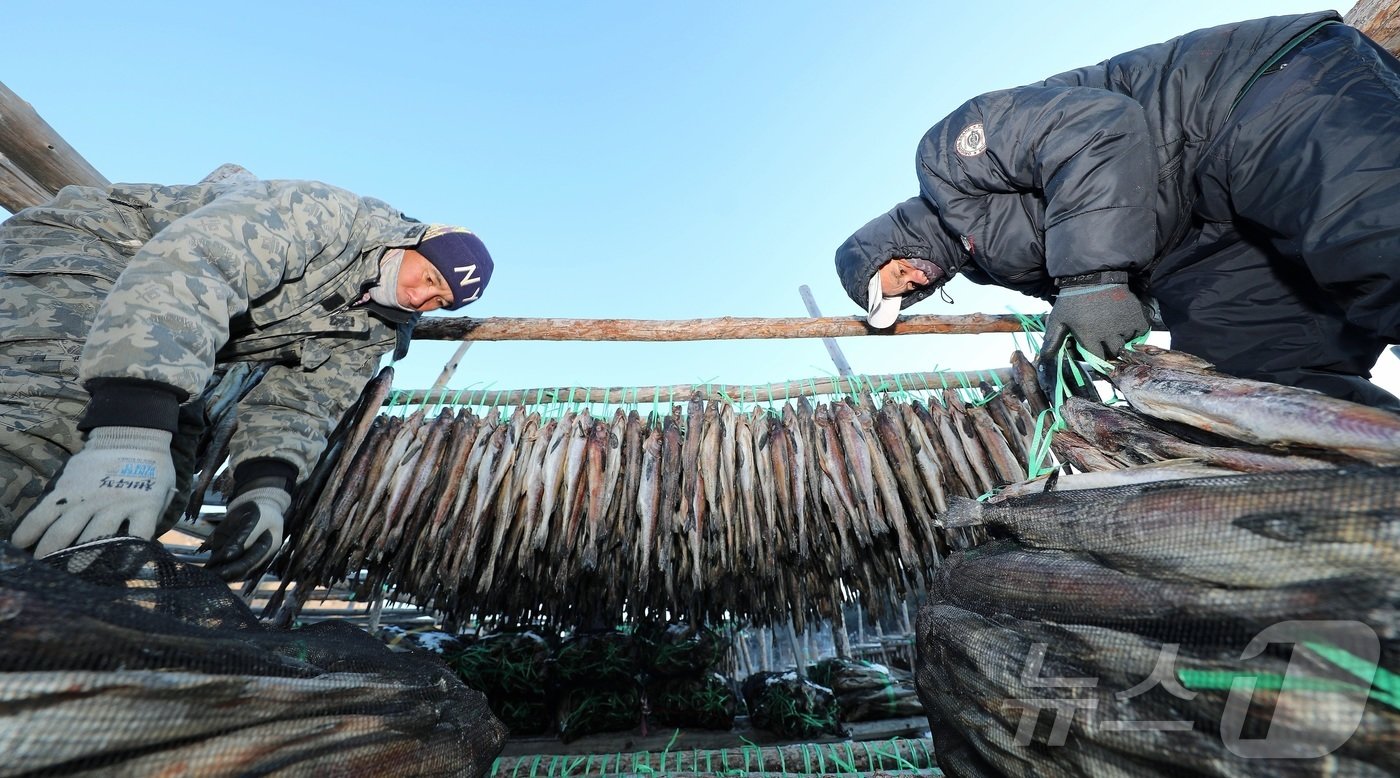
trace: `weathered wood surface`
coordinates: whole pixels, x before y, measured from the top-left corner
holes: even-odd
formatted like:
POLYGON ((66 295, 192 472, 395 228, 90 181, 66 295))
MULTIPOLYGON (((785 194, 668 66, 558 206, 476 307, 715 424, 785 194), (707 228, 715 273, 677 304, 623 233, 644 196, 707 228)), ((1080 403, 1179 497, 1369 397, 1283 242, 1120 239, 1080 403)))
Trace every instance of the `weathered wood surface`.
MULTIPOLYGON (((919 736, 929 730, 926 716, 846 723, 850 736, 819 735, 797 745, 768 731, 748 727, 746 717, 737 718, 734 730, 724 731, 663 727, 652 727, 646 736, 637 731, 593 734, 563 744, 555 735, 515 737, 508 739, 497 763, 496 775, 510 775, 516 765, 522 765, 522 772, 538 758, 545 768, 532 774, 546 774, 551 756, 592 755, 591 769, 611 773, 647 763, 652 771, 662 770, 669 775, 671 770, 724 769, 768 769, 777 774, 784 765, 787 773, 801 773, 803 768, 832 770, 838 767, 832 757, 837 757, 843 767, 858 769, 894 769, 899 763, 927 765, 934 749, 930 738, 919 736)), ((584 761, 578 761, 565 774, 564 765, 556 761, 554 774, 585 775, 584 761)))
POLYGON ((922 315, 901 317, 893 327, 883 330, 872 328, 859 316, 808 318, 729 317, 680 320, 524 318, 498 317, 475 319, 460 317, 434 317, 421 320, 412 336, 416 340, 534 341, 679 341, 843 337, 877 335, 1010 333, 1023 331, 1022 318, 1011 314, 979 314, 962 315, 922 315))
POLYGON ((42 202, 66 185, 106 186, 109 182, 38 115, 31 105, 0 82, 0 155, 7 159, 9 164, 0 167, 0 178, 9 179, 7 183, 0 184, 0 190, 17 192, 21 197, 0 204, 12 211, 42 202), (16 176, 10 170, 17 170, 46 192, 46 196, 34 200, 32 186, 15 185, 16 176))
POLYGON ((1346 23, 1356 27, 1391 53, 1400 57, 1400 0, 1361 0, 1343 17, 1346 23))
POLYGON ((972 371, 941 371, 801 379, 777 384, 748 385, 694 384, 645 387, 553 387, 509 390, 436 388, 395 392, 384 403, 391 405, 413 405, 438 403, 454 405, 493 406, 537 405, 560 403, 600 403, 615 404, 686 401, 697 394, 704 400, 730 400, 736 402, 781 402, 794 397, 852 393, 867 390, 874 392, 939 390, 945 388, 974 387, 984 382, 998 387, 1013 381, 1010 367, 972 371))
POLYGON ((29 205, 45 201, 52 195, 41 185, 21 169, 11 160, 0 152, 0 207, 13 213, 29 205))

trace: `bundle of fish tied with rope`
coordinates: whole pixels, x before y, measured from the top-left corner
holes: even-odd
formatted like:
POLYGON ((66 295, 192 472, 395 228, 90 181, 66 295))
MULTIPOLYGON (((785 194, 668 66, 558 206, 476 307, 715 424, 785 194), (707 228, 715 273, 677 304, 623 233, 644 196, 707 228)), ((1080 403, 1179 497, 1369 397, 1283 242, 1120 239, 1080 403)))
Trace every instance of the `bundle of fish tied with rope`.
MULTIPOLYGON (((380 412, 391 375, 382 373, 362 397, 289 513, 288 541, 274 565, 284 584, 297 581, 305 588, 348 581, 367 597, 390 587, 398 597, 424 604, 465 624, 472 618, 496 624, 545 623, 564 629, 670 611, 704 624, 734 618, 757 624, 831 618, 842 603, 857 597, 876 615, 924 590, 928 571, 952 544, 967 543, 974 532, 944 533, 934 520, 952 495, 975 497, 1024 479, 1037 462, 1035 414, 1046 404, 1030 366, 1019 354, 1020 378, 1013 387, 934 391, 928 402, 904 402, 887 395, 878 405, 872 392, 816 405, 804 399, 741 411, 728 401, 693 398, 663 414, 617 410, 609 416, 569 409, 550 419, 520 406, 504 416, 493 410, 478 416, 468 408, 421 408, 411 413, 380 412)), ((280 590, 268 607, 283 604, 280 590)))
POLYGON ((1065 427, 1054 435, 1079 474, 1055 474, 1008 488, 982 502, 955 498, 941 518, 944 527, 978 528, 987 539, 976 547, 952 554, 938 571, 918 620, 917 688, 929 716, 939 765, 948 776, 1396 775, 1400 765, 1400 416, 1297 389, 1224 376, 1186 354, 1141 347, 1121 358, 1107 378, 1132 406, 1125 410, 1070 397, 1057 409, 1065 427))

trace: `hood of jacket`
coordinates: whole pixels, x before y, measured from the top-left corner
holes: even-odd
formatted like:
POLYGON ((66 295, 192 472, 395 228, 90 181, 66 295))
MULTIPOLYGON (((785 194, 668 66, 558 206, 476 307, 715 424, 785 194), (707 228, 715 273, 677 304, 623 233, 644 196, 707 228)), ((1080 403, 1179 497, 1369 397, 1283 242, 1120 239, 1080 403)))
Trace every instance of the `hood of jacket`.
POLYGON ((945 277, 940 282, 914 290, 902 297, 901 308, 905 308, 931 295, 956 274, 966 260, 963 250, 943 227, 937 212, 928 201, 920 197, 912 197, 859 228, 838 247, 835 256, 836 268, 843 287, 848 295, 863 311, 867 309, 867 297, 871 277, 885 264, 895 258, 912 258, 931 261, 945 271, 945 277))

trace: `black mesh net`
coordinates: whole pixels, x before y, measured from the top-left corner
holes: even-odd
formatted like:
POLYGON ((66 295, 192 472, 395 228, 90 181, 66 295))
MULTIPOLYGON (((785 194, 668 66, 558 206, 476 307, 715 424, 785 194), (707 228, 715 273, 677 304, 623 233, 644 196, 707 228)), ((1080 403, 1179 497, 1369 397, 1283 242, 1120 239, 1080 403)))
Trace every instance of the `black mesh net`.
POLYGON ((223 582, 199 568, 177 561, 157 544, 129 537, 83 544, 37 561, 7 543, 0 543, 0 754, 4 754, 0 775, 146 775, 171 770, 188 775, 484 775, 502 747, 506 733, 480 694, 464 686, 444 664, 427 655, 397 653, 355 626, 332 621, 289 631, 266 629, 223 582))
POLYGON ((846 734, 840 724, 838 706, 831 690, 806 679, 799 678, 795 672, 760 672, 749 675, 742 683, 742 693, 752 725, 784 737, 814 737, 846 734))
POLYGON ((925 712, 917 697, 912 676, 909 672, 890 668, 873 662, 834 657, 815 662, 808 670, 808 677, 813 681, 831 690, 836 697, 842 722, 854 722, 921 715, 925 712))
POLYGON ((1400 469, 1310 471, 1183 480, 1114 488, 1040 494, 949 509, 950 522, 985 527, 992 540, 949 558, 918 621, 918 689, 928 713, 940 767, 951 776, 1395 775, 1400 766, 1400 469))
POLYGON ((739 702, 731 681, 721 674, 712 672, 683 677, 661 677, 650 682, 646 687, 649 721, 661 726, 689 727, 702 729, 729 730, 733 727, 735 717, 738 712, 739 702))

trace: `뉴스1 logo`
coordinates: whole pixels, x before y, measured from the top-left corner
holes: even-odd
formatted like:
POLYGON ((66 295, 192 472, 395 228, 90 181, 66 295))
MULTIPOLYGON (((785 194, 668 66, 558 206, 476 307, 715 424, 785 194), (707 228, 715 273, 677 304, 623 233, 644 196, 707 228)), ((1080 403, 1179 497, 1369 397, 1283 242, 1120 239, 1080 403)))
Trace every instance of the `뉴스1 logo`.
POLYGON ((955 142, 955 149, 958 154, 965 157, 977 156, 986 150, 986 140, 983 125, 979 122, 967 126, 959 134, 955 142))

